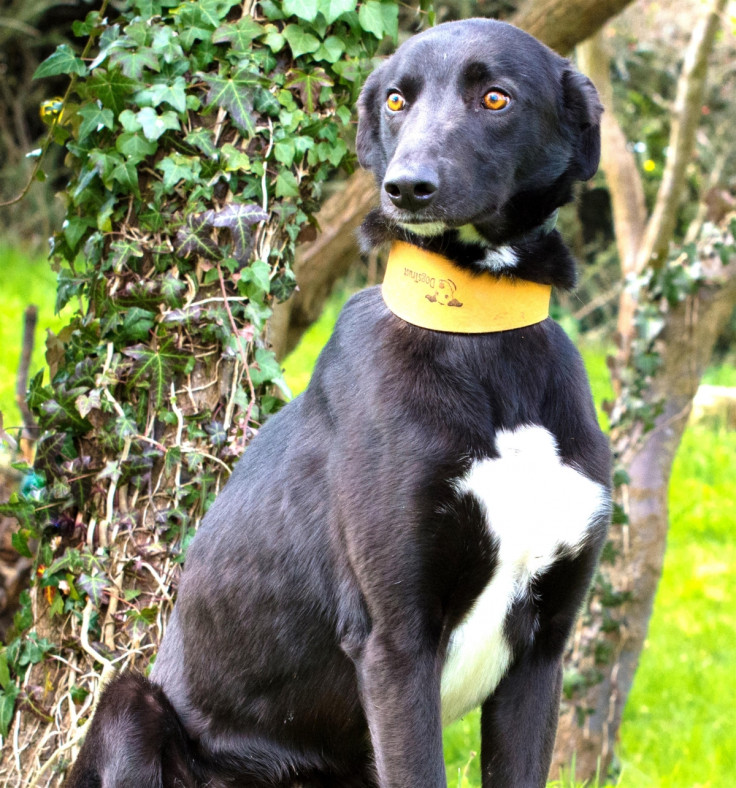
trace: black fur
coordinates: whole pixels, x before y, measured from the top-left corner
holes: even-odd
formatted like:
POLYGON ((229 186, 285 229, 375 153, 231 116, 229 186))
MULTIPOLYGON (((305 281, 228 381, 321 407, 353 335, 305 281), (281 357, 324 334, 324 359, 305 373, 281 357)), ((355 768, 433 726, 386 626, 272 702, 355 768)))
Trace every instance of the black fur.
MULTIPOLYGON (((440 679, 450 636, 495 574, 500 546, 477 499, 456 486, 475 460, 497 457, 496 434, 528 424, 542 426, 555 437, 563 461, 605 488, 609 483, 609 450, 597 422, 581 360, 562 330, 551 320, 513 331, 473 335, 433 332, 405 323, 388 311, 376 287, 357 294, 346 304, 307 390, 262 428, 207 516, 189 551, 176 605, 150 681, 125 674, 106 690, 67 788, 142 786, 353 786, 357 788, 441 788, 445 785, 440 716, 440 679)), ((591 176, 598 164, 600 107, 593 87, 562 59, 516 28, 487 19, 442 25, 408 41, 370 77, 361 96, 357 154, 383 183, 422 184, 420 197, 404 208, 382 188, 381 212, 368 220, 364 236, 373 242, 399 238, 445 254, 458 264, 481 275, 487 251, 512 248, 516 264, 503 274, 570 288, 575 268, 557 233, 543 225, 556 208, 570 199, 573 181, 591 176), (504 88, 513 98, 508 110, 490 114, 481 99, 490 88, 504 88), (387 91, 401 90, 408 108, 392 115, 385 107, 387 91), (411 224, 441 222, 444 229, 430 238, 416 233, 411 224), (462 240, 460 227, 473 226, 477 240, 462 240)), ((601 513, 575 557, 562 554, 513 605, 503 624, 513 661, 482 709, 483 787, 539 788, 545 783, 556 726, 564 645, 588 586, 606 529, 606 515, 601 513)), ((528 478, 528 495, 535 496, 535 478, 528 478)))

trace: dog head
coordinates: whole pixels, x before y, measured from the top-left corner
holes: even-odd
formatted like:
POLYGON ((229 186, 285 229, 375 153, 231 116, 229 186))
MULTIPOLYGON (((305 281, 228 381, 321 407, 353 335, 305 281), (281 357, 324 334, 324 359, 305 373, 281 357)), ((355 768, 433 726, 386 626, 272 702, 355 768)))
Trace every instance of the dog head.
POLYGON ((587 78, 573 70, 569 62, 521 30, 496 20, 473 19, 440 25, 408 40, 370 76, 360 97, 357 148, 360 164, 374 172, 381 192, 381 212, 385 218, 418 234, 436 235, 450 228, 461 228, 467 238, 475 234, 491 244, 501 244, 543 224, 555 209, 571 199, 573 182, 592 178, 599 164, 601 107, 595 88, 587 78))

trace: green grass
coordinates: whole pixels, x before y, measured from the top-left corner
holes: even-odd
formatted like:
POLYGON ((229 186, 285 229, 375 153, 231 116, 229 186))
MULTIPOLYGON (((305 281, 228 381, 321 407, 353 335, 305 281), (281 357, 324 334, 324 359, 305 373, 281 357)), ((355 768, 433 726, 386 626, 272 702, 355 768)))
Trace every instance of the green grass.
POLYGON ((58 331, 65 322, 54 314, 56 283, 56 274, 52 271, 48 260, 41 256, 32 257, 13 247, 0 246, 0 306, 3 316, 0 326, 0 409, 3 413, 5 426, 9 431, 20 425, 20 415, 15 402, 15 389, 22 342, 23 324, 23 312, 28 305, 35 304, 38 308, 38 321, 35 334, 35 344, 31 367, 31 375, 41 369, 44 363, 46 329, 58 331))

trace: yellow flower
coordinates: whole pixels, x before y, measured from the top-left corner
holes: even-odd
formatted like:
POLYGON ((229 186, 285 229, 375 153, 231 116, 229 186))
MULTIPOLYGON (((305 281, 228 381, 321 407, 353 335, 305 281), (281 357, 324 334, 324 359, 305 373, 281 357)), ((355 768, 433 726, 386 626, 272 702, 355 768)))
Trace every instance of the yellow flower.
POLYGON ((647 159, 643 164, 644 170, 649 173, 653 172, 656 168, 656 163, 651 159, 647 159))

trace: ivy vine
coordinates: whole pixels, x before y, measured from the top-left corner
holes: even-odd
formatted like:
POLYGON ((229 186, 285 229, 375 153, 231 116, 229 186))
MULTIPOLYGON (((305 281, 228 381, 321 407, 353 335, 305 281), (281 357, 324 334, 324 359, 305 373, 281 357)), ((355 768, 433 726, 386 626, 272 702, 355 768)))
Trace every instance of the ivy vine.
MULTIPOLYGON (((70 75, 68 94, 43 106, 51 141, 64 146, 71 178, 65 190, 66 220, 53 238, 52 261, 58 273, 57 309, 73 309, 68 325, 47 343, 48 369, 31 380, 28 402, 39 425, 36 460, 23 489, 0 507, 20 522, 12 543, 19 552, 36 560, 31 589, 24 594, 9 642, 0 653, 0 734, 5 739, 20 709, 49 725, 83 722, 90 709, 95 669, 149 659, 165 618, 188 541, 249 439, 288 393, 277 362, 263 337, 273 301, 287 298, 296 285, 291 265, 297 241, 311 233, 324 182, 339 168, 353 166, 349 146, 356 98, 379 42, 397 35, 398 3, 388 0, 130 0, 117 18, 108 19, 106 3, 74 26, 75 35, 89 39, 81 55, 63 44, 37 69, 36 77, 70 75)), ((53 751, 35 755, 52 760, 63 751, 67 735, 60 726, 48 740, 53 751)))

